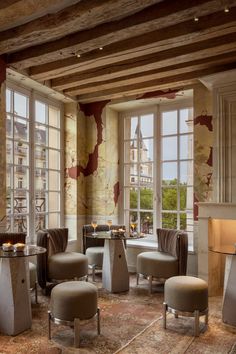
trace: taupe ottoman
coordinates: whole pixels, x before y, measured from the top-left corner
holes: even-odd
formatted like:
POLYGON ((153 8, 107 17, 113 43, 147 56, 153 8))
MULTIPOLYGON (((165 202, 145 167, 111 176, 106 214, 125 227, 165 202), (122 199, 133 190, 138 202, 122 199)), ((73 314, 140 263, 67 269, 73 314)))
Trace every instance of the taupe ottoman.
POLYGON ((166 330, 166 311, 173 313, 177 317, 181 315, 195 318, 195 322, 194 331, 195 336, 199 336, 199 316, 205 315, 205 324, 208 325, 208 288, 207 283, 203 280, 195 277, 189 276, 174 276, 165 281, 164 292, 163 315, 163 326, 166 330))
POLYGON ((100 314, 99 309, 97 306, 98 295, 96 286, 90 283, 82 281, 69 281, 57 285, 52 289, 51 296, 49 316, 49 330, 48 335, 51 340, 51 321, 57 324, 67 325, 74 328, 74 343, 75 347, 79 347, 79 339, 80 321, 89 319, 97 315, 97 330, 100 335, 100 314))
POLYGON ((86 249, 86 255, 88 258, 88 267, 92 269, 92 280, 95 281, 95 270, 98 269, 102 269, 103 263, 104 247, 98 246, 96 247, 90 247, 86 249))

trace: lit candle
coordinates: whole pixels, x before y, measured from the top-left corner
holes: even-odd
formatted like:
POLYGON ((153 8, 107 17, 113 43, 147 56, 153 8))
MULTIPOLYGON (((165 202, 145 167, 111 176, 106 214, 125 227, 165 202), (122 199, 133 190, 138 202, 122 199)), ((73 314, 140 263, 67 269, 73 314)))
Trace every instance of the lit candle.
POLYGON ((9 242, 5 243, 3 243, 2 246, 3 251, 12 251, 13 249, 13 245, 9 242))
POLYGON ((15 251, 23 251, 25 247, 25 244, 23 243, 15 243, 17 244, 13 244, 15 245, 13 246, 15 251))

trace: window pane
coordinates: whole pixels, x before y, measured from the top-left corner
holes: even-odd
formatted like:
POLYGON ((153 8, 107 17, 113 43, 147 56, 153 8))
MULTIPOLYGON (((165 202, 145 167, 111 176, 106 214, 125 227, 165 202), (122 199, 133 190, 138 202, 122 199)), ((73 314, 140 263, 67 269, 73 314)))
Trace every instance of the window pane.
POLYGON ((141 212, 140 215, 140 227, 141 225, 140 231, 143 233, 148 234, 152 234, 153 232, 153 213, 145 212, 141 212))
POLYGON ((18 167, 14 167, 14 189, 15 189, 20 193, 24 190, 28 189, 29 187, 29 179, 28 181, 29 175, 29 169, 27 168, 25 168, 24 172, 20 173, 19 174, 18 167))
POLYGON ((38 213, 45 212, 46 210, 46 206, 45 193, 43 197, 43 193, 37 195, 37 194, 36 192, 37 197, 36 195, 35 202, 35 209, 36 213, 38 213))
POLYGON ((188 109, 188 108, 186 109, 181 109, 179 113, 180 121, 180 133, 185 133, 192 132, 193 130, 193 118, 192 109, 188 109))
POLYGON ((177 162, 166 162, 162 164, 162 185, 176 185, 177 183, 177 162))
POLYGON ((53 150, 49 149, 49 168, 51 169, 55 169, 59 170, 60 168, 60 152, 58 151, 53 150))
POLYGON ((59 149, 60 145, 60 132, 58 130, 51 128, 49 128, 49 147, 57 149, 59 149))
POLYGON ((14 144, 15 156, 14 154, 15 164, 19 164, 18 163, 20 157, 22 160, 22 165, 28 165, 29 163, 29 145, 22 143, 19 141, 20 142, 15 142, 14 144))
POLYGON ((58 225, 59 227, 60 223, 60 217, 59 213, 50 213, 48 216, 48 227, 51 228, 55 227, 55 225, 58 225))
POLYGON ((137 140, 132 140, 129 142, 125 142, 125 162, 137 162, 138 160, 138 148, 137 144, 138 144, 137 140))
POLYGON ((177 158, 177 137, 167 137, 162 139, 162 160, 176 160, 177 158))
POLYGON ((162 213, 162 227, 165 228, 176 229, 177 227, 177 214, 175 213, 162 213))
POLYGON ((28 226, 28 216, 23 216, 25 215, 17 216, 17 214, 14 218, 14 232, 27 232, 28 226))
POLYGON ((19 196, 14 198, 14 213, 17 214, 24 214, 28 212, 28 204, 29 194, 27 193, 26 192, 25 196, 19 196))
POLYGON ((140 191, 140 208, 143 209, 149 209, 147 210, 153 209, 153 190, 151 189, 145 188, 141 188, 140 191))
POLYGON ((130 227, 130 231, 137 231, 138 225, 138 216, 137 212, 131 211, 129 215, 129 219, 130 223, 129 221, 130 227))
POLYGON ((43 123, 41 124, 46 124, 47 122, 46 120, 47 108, 45 104, 41 102, 37 101, 35 103, 35 118, 36 122, 43 123))
POLYGON ((193 157, 193 134, 189 135, 180 136, 180 159, 192 159, 193 157))
POLYGON ((7 163, 12 163, 13 161, 13 142, 9 140, 7 140, 6 143, 6 159, 7 163))
POLYGON ((20 118, 15 118, 14 125, 14 138, 17 139, 21 140, 28 141, 28 121, 25 120, 20 118))
POLYGON ((140 161, 143 162, 153 161, 153 139, 144 139, 140 140, 140 161))
POLYGON ((36 215, 35 222, 36 225, 35 226, 36 233, 39 230, 45 229, 47 227, 46 222, 46 216, 44 215, 36 215))
POLYGON ((47 171, 44 169, 36 168, 35 171, 35 190, 37 191, 41 191, 46 189, 47 187, 46 183, 47 177, 47 171))
POLYGON ((28 117, 28 98, 25 96, 19 93, 14 92, 14 112, 15 114, 25 118, 28 117))
POLYGON ((125 165, 125 183, 124 181, 125 186, 133 185, 137 185, 138 183, 138 166, 137 164, 134 164, 130 165, 125 165))
POLYGON ((153 165, 152 163, 149 163, 145 164, 140 164, 140 185, 143 186, 149 186, 153 184, 153 165))
POLYGON ((49 125, 53 126, 57 128, 60 128, 60 112, 57 108, 50 106, 49 107, 49 125))
POLYGON ((154 118, 153 114, 148 114, 150 115, 142 115, 140 118, 140 138, 151 137, 154 135, 153 126, 154 118))
POLYGON ((60 209, 60 194, 56 192, 49 192, 48 195, 48 210, 51 211, 59 211, 60 209))
POLYGON ((7 115, 6 124, 6 134, 8 137, 12 137, 13 136, 12 125, 12 117, 11 115, 7 115))
POLYGON ((131 188, 130 191, 130 209, 137 209, 138 207, 138 189, 136 188, 131 188))
POLYGON ((60 190, 60 173, 55 171, 49 171, 49 190, 60 190))
POLYGON ((175 188, 162 188, 162 209, 165 210, 177 210, 177 189, 175 188))
POLYGON ((184 162, 180 162, 180 183, 182 184, 193 185, 193 161, 182 161, 184 162))
POLYGON ((177 133, 177 111, 171 111, 169 112, 163 112, 162 115, 162 135, 178 134, 177 133))
POLYGON ((124 138, 127 139, 134 139, 136 137, 137 140, 138 119, 138 117, 127 117, 129 118, 125 118, 124 127, 124 138))
POLYGON ((35 129, 35 143, 41 144, 42 145, 46 145, 47 142, 46 127, 42 125, 38 124, 36 124, 35 129))
POLYGON ((39 146, 35 146, 35 167, 44 168, 46 168, 46 149, 43 147, 39 146))
POLYGON ((12 91, 8 89, 6 91, 6 112, 13 112, 12 107, 12 91))
POLYGON ((181 213, 180 216, 180 229, 182 230, 186 230, 187 225, 186 222, 186 215, 185 213, 181 213))

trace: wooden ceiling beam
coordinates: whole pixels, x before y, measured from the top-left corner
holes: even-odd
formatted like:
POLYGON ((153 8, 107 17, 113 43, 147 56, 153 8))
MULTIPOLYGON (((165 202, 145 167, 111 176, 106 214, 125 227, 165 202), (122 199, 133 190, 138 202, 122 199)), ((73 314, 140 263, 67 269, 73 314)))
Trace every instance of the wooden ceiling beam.
POLYGON ((222 54, 212 57, 208 58, 203 58, 173 65, 163 67, 155 70, 151 70, 144 73, 142 72, 126 76, 121 78, 117 78, 109 80, 96 82, 84 85, 77 86, 70 89, 64 90, 64 94, 74 96, 95 92, 101 90, 105 90, 137 83, 148 81, 152 79, 157 79, 161 77, 170 76, 175 73, 177 74, 209 68, 210 66, 214 66, 224 64, 231 63, 236 61, 236 51, 231 52, 222 54))
POLYGON ((173 88, 176 83, 179 86, 189 84, 190 81, 195 80, 201 77, 224 71, 231 70, 236 68, 236 63, 229 63, 231 64, 224 65, 214 66, 210 68, 199 70, 193 71, 183 74, 179 74, 163 78, 151 80, 146 82, 114 88, 109 90, 101 90, 97 92, 83 95, 76 96, 79 102, 88 102, 99 101, 109 98, 110 99, 130 96, 133 95, 145 92, 150 92, 156 90, 161 90, 165 88, 173 88))
MULTIPOLYGON (((179 46, 183 42, 187 43, 191 41, 199 41, 205 39, 201 37, 211 38, 215 37, 221 33, 221 35, 235 31, 236 20, 236 7, 230 9, 230 13, 226 16, 222 16, 222 11, 217 12, 203 17, 199 23, 189 20, 176 25, 173 25, 163 29, 154 31, 132 38, 132 41, 129 39, 113 43, 104 47, 103 51, 97 50, 88 53, 84 53, 79 59, 75 56, 70 58, 54 61, 49 63, 31 67, 29 71, 29 75, 36 80, 46 80, 62 76, 66 74, 71 74, 76 71, 86 70, 86 65, 90 68, 113 63, 125 59, 125 56, 129 56, 134 57, 153 52, 167 49, 167 47, 179 46)), ((21 66, 22 62, 14 64, 16 68, 21 66)), ((25 64, 30 62, 30 58, 25 64)))
MULTIPOLYGON (((8 53, 14 51, 39 44, 58 39, 64 37, 66 32, 68 34, 94 27, 106 22, 109 18, 111 22, 117 20, 121 17, 133 14, 151 4, 161 1, 162 0, 149 0, 145 1, 139 0, 134 1, 126 0, 87 0, 85 1, 81 1, 62 10, 54 14, 49 14, 22 25, 0 33, 0 54, 8 53)), ((47 47, 50 50, 51 45, 47 47)))
MULTIPOLYGON (((48 34, 47 39, 50 43, 44 43, 41 37, 44 33, 43 29, 37 33, 40 35, 40 45, 33 46, 31 39, 35 35, 34 31, 30 37, 31 38, 27 38, 27 45, 32 47, 8 55, 8 63, 13 65, 17 63, 18 69, 58 60, 73 56, 76 52, 84 53, 110 44, 119 41, 169 26, 170 23, 178 23, 192 19, 195 15, 204 16, 210 13, 219 11, 224 8, 226 1, 230 2, 231 6, 236 6, 236 0, 182 0, 178 2, 174 0, 163 1, 138 12, 134 15, 128 16, 117 21, 104 23, 98 26, 71 34, 57 40, 52 41, 52 37, 48 34)), ((10 38, 5 41, 0 32, 0 53, 19 50, 21 45, 21 41, 16 33, 12 39, 16 43, 9 47, 10 38)), ((107 15, 105 21, 111 21, 107 15)), ((35 41, 39 42, 39 37, 36 36, 35 41)), ((120 3, 121 0, 118 0, 112 4, 120 3)), ((91 23, 95 24, 95 20, 91 20, 91 23)), ((78 31, 79 27, 74 27, 78 31)), ((116 11, 120 13, 120 9, 116 11)))
POLYGON ((178 62, 182 62, 196 58, 211 56, 220 54, 224 51, 232 51, 235 49, 236 33, 232 33, 227 35, 200 42, 169 49, 161 52, 145 55, 136 59, 137 60, 132 59, 119 62, 116 64, 108 65, 95 69, 89 70, 58 78, 52 80, 52 87, 59 90, 63 90, 84 83, 99 81, 105 79, 109 79, 138 72, 142 70, 145 71, 156 68, 161 65, 170 65, 178 60, 178 62))
POLYGON ((14 22, 14 27, 16 27, 40 17, 45 15, 49 13, 53 13, 73 4, 81 0, 2 0, 0 3, 0 31, 4 31, 12 27, 14 22))

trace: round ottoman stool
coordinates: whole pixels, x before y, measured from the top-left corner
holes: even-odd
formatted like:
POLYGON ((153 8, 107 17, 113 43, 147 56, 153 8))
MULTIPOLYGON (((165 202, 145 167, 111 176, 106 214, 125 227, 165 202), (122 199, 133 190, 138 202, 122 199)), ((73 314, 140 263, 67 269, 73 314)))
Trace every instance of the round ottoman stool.
POLYGON ((163 327, 166 328, 166 312, 171 312, 177 317, 181 315, 195 318, 194 335, 199 337, 199 316, 205 315, 205 323, 207 326, 208 320, 208 288, 207 283, 203 280, 195 277, 189 276, 174 276, 165 281, 164 292, 163 315, 163 327))
POLYGON ((95 270, 98 269, 102 269, 103 263, 104 247, 98 246, 96 247, 88 247, 86 250, 86 255, 88 258, 88 267, 92 269, 92 277, 93 283, 95 280, 95 270))
POLYGON ((51 296, 50 307, 50 311, 48 311, 49 319, 49 329, 48 336, 51 340, 51 321, 57 324, 67 325, 73 327, 74 327, 74 343, 75 347, 79 347, 79 341, 80 321, 89 319, 97 315, 97 330, 100 335, 100 312, 97 306, 98 294, 96 286, 90 283, 82 281, 68 281, 57 285, 52 289, 51 296))

